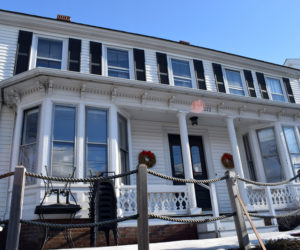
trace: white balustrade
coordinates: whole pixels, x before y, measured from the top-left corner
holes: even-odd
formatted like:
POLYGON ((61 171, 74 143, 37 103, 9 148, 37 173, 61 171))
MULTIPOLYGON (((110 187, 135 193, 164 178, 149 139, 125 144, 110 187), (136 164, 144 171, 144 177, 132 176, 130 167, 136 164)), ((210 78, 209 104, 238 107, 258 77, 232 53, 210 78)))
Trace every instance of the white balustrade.
MULTIPOLYGON (((190 208, 188 198, 186 185, 179 186, 165 185, 148 185, 148 203, 149 213, 162 214, 187 214, 190 208)), ((136 188, 135 184, 130 186, 120 186, 120 195, 118 201, 118 208, 124 216, 132 215, 137 213, 136 192, 136 188)))

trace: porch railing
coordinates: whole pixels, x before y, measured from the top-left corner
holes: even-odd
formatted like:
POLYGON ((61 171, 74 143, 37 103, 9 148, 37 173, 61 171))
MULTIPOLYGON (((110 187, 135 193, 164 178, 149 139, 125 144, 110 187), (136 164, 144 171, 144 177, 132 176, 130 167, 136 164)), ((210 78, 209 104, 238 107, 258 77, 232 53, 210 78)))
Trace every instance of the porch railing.
MULTIPOLYGON (((148 209, 149 213, 164 214, 188 214, 190 206, 189 205, 187 189, 186 185, 179 186, 167 185, 148 185, 148 209)), ((121 214, 125 216, 131 215, 137 213, 137 194, 135 185, 126 185, 119 188, 118 208, 121 214)))

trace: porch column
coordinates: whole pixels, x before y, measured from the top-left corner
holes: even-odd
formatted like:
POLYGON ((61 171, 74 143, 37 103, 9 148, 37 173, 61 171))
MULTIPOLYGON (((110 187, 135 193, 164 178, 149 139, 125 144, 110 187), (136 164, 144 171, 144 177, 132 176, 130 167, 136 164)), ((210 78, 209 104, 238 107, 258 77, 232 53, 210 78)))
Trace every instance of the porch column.
MULTIPOLYGON (((177 115, 179 120, 180 134, 182 153, 184 167, 185 179, 191 179, 193 178, 193 174, 191 156, 190 149, 186 119, 186 112, 179 111, 177 115)), ((196 212, 195 208, 197 207, 195 191, 194 184, 190 183, 188 184, 187 185, 189 198, 191 213, 196 212)))
MULTIPOLYGON (((243 178, 244 178, 244 172, 242 166, 241 158, 238 144, 237 140, 236 133, 234 125, 234 117, 227 117, 226 120, 228 132, 232 150, 234 163, 235 170, 238 175, 243 178)), ((240 193, 245 203, 248 203, 246 192, 246 186, 244 182, 240 182, 239 180, 238 184, 240 193)))
MULTIPOLYGON (((119 157, 118 136, 118 120, 117 109, 115 105, 112 105, 109 110, 109 160, 108 171, 111 172, 115 172, 113 173, 118 174, 120 173, 119 166, 119 157)), ((116 185, 117 185, 121 182, 117 178, 116 185)))
POLYGON ((286 146, 286 144, 282 128, 280 123, 276 122, 274 128, 275 128, 275 132, 276 142, 281 163, 281 166, 285 175, 285 178, 288 179, 292 178, 294 175, 290 162, 288 150, 286 146))

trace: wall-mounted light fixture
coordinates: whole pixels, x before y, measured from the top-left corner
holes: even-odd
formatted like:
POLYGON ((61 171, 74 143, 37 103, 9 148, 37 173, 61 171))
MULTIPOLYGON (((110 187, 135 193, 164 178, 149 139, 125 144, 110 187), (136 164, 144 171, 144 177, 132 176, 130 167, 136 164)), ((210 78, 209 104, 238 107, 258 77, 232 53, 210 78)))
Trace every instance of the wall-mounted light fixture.
POLYGON ((197 126, 198 124, 198 117, 197 116, 194 116, 190 117, 190 119, 192 126, 197 126))

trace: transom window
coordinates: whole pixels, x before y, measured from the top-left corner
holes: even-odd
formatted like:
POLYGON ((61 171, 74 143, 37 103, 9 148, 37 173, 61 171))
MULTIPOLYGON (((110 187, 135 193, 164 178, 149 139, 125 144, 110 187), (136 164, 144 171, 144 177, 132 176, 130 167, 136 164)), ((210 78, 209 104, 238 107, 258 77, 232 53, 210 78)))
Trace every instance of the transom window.
POLYGON ((45 67, 50 68, 61 69, 62 65, 62 56, 63 42, 60 40, 56 40, 45 38, 38 37, 38 41, 37 50, 36 67, 45 67))
POLYGON ((107 60, 108 72, 108 76, 123 78, 129 79, 130 78, 129 59, 129 52, 128 50, 124 50, 112 48, 107 48, 107 60))
POLYGON ((283 91, 280 80, 278 79, 273 78, 269 77, 266 77, 266 79, 267 87, 271 96, 272 100, 280 101, 285 102, 284 94, 283 91))
POLYGON ((174 85, 177 86, 187 87, 192 88, 192 80, 189 61, 187 61, 171 58, 171 62, 173 75, 174 85))
POLYGON ((229 91, 231 94, 242 95, 244 96, 245 94, 243 87, 243 85, 241 75, 239 71, 237 71, 229 69, 225 69, 226 77, 228 83, 228 87, 229 91))
POLYGON ((107 175, 107 112, 108 111, 94 108, 87 108, 86 111, 86 176, 90 176, 107 175))
POLYGON ((258 135, 258 139, 260 146, 261 153, 267 182, 278 182, 282 180, 283 176, 282 169, 276 143, 275 133, 273 128, 265 128, 267 129, 258 130, 257 135, 258 135))

